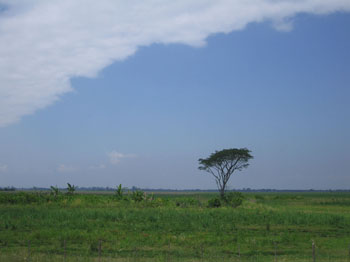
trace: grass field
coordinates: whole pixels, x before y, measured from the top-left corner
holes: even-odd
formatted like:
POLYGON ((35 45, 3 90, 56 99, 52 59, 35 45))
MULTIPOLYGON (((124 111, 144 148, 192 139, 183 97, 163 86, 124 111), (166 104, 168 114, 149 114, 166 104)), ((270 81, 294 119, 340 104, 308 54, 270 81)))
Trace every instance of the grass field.
POLYGON ((208 200, 217 195, 213 193, 157 194, 142 201, 135 201, 129 197, 125 200, 119 200, 114 194, 81 194, 52 196, 47 193, 0 193, 0 261, 199 261, 274 261, 276 252, 277 261, 312 261, 312 241, 314 241, 317 261, 350 261, 350 193, 259 193, 245 194, 243 204, 236 208, 226 206, 215 208, 208 208, 208 200))

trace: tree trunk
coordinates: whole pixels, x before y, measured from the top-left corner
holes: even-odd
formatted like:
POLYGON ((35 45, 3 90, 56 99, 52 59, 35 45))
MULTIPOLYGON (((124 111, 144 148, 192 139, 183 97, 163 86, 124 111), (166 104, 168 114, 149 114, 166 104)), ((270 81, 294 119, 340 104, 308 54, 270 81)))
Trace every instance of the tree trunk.
POLYGON ((219 189, 220 193, 220 196, 222 200, 224 197, 225 192, 225 188, 223 187, 219 189))

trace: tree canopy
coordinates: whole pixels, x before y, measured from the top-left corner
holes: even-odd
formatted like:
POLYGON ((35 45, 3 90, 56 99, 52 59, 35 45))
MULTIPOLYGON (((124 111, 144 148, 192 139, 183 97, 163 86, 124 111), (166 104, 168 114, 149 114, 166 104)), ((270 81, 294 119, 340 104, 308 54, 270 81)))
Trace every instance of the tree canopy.
POLYGON ((229 180, 231 176, 235 170, 241 170, 248 167, 249 165, 248 161, 253 158, 251 151, 246 148, 241 148, 239 149, 234 148, 230 149, 224 149, 220 151, 216 151, 207 158, 198 160, 200 165, 198 169, 206 171, 214 176, 216 183, 222 197, 224 196, 226 187, 229 180))

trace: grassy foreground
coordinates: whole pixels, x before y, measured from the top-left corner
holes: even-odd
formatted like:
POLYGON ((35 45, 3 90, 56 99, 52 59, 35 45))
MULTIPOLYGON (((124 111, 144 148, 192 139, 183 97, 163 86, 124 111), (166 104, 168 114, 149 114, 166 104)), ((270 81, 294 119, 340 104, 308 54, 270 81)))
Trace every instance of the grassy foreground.
POLYGON ((246 194, 242 205, 236 208, 228 207, 208 208, 208 201, 215 194, 160 194, 139 202, 132 200, 118 200, 116 196, 111 194, 76 194, 71 196, 63 195, 53 197, 46 193, 0 193, 0 261, 158 261, 273 261, 276 253, 278 261, 312 261, 312 240, 316 245, 317 261, 350 261, 350 193, 305 193, 301 194, 273 193, 246 194))

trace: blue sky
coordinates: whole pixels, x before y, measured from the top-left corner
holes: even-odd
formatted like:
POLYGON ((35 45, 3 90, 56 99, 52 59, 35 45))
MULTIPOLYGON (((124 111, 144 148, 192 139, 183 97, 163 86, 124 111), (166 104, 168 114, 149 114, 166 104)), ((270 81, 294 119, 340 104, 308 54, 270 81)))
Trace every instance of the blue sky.
MULTIPOLYGON (((34 81, 30 77, 24 78, 30 102, 39 101, 26 111, 19 111, 27 106, 17 102, 12 106, 5 87, 8 83, 5 74, 0 84, 3 94, 3 125, 0 129, 0 186, 24 187, 57 185, 64 186, 68 182, 81 186, 114 186, 120 183, 126 186, 181 189, 190 188, 215 188, 215 183, 210 175, 198 170, 198 159, 223 148, 248 147, 254 156, 249 168, 233 175, 230 188, 325 189, 350 189, 350 106, 349 102, 350 94, 350 13, 331 11, 327 14, 297 13, 285 20, 248 21, 242 28, 222 29, 210 33, 202 40, 178 40, 150 41, 125 54, 115 58, 111 55, 107 62, 99 62, 104 53, 103 48, 91 58, 79 60, 80 49, 68 54, 66 48, 60 53, 78 59, 73 73, 68 73, 61 79, 63 88, 57 89, 53 95, 40 97, 50 86, 49 74, 34 81), (102 66, 91 71, 89 64, 95 61, 102 66)), ((58 67, 58 60, 52 59, 38 70, 50 71, 58 67)), ((3 13, 5 20, 21 15, 14 5, 14 14, 3 13)), ((26 71, 36 70, 23 62, 26 71)), ((54 45, 43 48, 49 54, 54 45)), ((70 67, 73 59, 63 67, 70 67)), ((26 96, 21 96, 17 101, 23 101, 26 96)))

